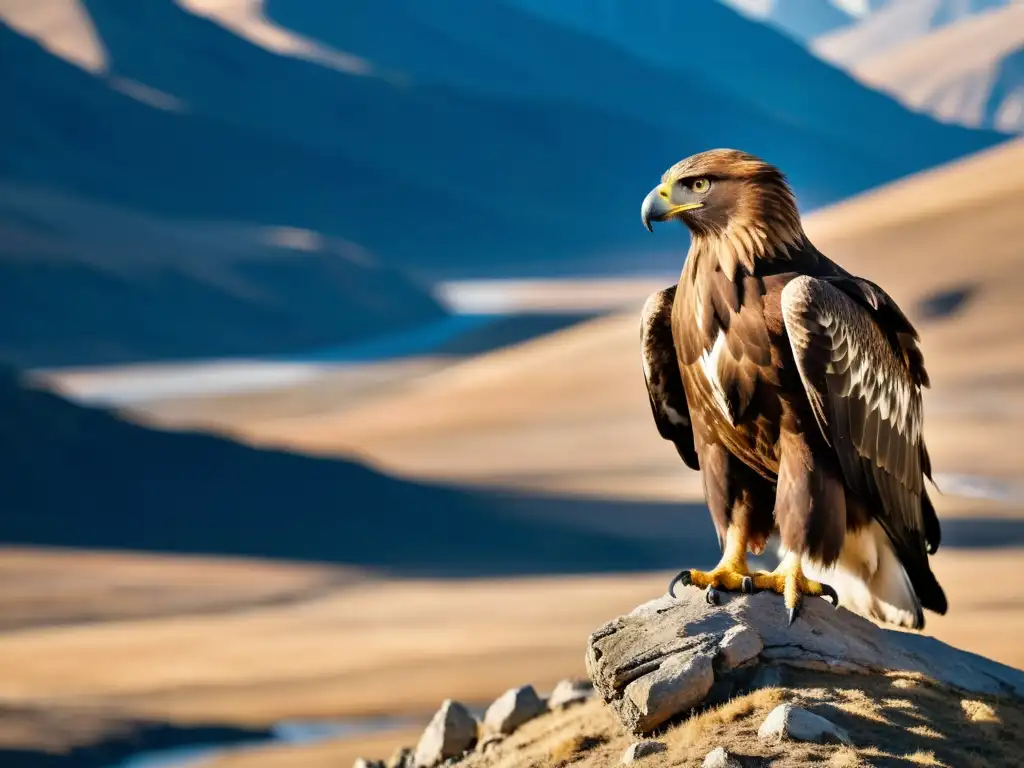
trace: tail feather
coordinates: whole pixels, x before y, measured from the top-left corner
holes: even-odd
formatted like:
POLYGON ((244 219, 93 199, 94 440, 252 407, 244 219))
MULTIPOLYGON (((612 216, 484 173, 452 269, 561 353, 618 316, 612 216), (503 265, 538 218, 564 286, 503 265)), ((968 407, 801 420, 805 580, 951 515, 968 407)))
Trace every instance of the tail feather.
POLYGON ((913 629, 923 629, 925 622, 922 604, 906 571, 896 554, 888 537, 877 522, 873 522, 870 526, 856 533, 847 533, 839 559, 833 566, 825 568, 804 558, 803 566, 806 576, 831 585, 838 593, 840 604, 857 613, 879 621, 913 629))

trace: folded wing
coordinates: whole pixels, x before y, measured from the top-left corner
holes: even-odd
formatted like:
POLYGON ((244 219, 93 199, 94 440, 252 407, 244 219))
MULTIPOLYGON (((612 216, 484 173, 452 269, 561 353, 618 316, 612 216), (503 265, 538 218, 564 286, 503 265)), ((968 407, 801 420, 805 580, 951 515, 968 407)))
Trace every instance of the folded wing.
POLYGON ((791 281, 782 292, 783 317, 799 373, 819 427, 839 459, 846 485, 864 504, 888 536, 923 606, 941 613, 946 611, 946 598, 930 570, 926 555, 938 546, 939 524, 924 489, 924 475, 930 471, 922 434, 923 422, 921 386, 927 382, 914 330, 892 300, 869 282, 846 278, 831 280, 802 276, 791 281))
POLYGON ((651 294, 643 308, 641 326, 641 349, 643 370, 653 416, 659 432, 663 438, 674 443, 680 456, 689 468, 699 470, 699 462, 695 448, 691 418, 679 369, 675 345, 672 333, 672 309, 677 288, 673 286, 651 294))

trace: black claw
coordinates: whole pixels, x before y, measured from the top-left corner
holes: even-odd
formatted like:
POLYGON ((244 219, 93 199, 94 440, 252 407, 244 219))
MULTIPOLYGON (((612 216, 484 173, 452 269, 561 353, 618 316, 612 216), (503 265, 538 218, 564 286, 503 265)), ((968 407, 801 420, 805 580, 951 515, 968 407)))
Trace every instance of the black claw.
POLYGON ((746 576, 742 579, 741 586, 741 591, 745 594, 754 594, 754 584, 752 579, 750 576, 746 576))
POLYGON ((789 608, 787 612, 788 618, 787 624, 791 626, 799 613, 799 606, 792 607, 794 608, 789 608))
POLYGON ((674 598, 678 597, 675 592, 675 587, 677 583, 683 586, 689 586, 692 582, 690 572, 688 569, 682 571, 671 580, 668 591, 670 595, 674 598))
POLYGON ((822 596, 830 600, 834 608, 838 609, 839 605, 838 593, 830 586, 826 584, 822 584, 822 596))
POLYGON ((708 604, 713 605, 719 605, 720 601, 720 594, 714 587, 710 586, 705 590, 705 599, 708 604))

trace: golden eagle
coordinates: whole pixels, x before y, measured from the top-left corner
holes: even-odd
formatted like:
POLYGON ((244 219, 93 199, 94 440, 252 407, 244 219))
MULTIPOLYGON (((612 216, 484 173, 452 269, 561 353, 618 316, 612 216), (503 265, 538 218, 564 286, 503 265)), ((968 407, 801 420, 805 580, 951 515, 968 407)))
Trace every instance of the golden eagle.
POLYGON ((740 150, 718 149, 691 156, 670 168, 642 203, 642 223, 678 219, 690 229, 691 245, 678 284, 650 295, 642 315, 642 362, 654 420, 662 437, 673 442, 686 465, 701 472, 705 496, 724 555, 712 571, 685 570, 672 581, 703 588, 710 603, 719 600, 717 590, 752 592, 770 589, 784 596, 790 624, 797 616, 803 595, 824 596, 870 617, 907 627, 924 627, 923 607, 943 615, 948 602, 928 563, 940 542, 940 525, 923 482, 932 473, 924 439, 921 389, 929 384, 916 330, 897 304, 878 285, 849 273, 816 249, 804 232, 795 198, 783 174, 776 167, 740 150), (749 572, 746 551, 761 554, 770 535, 777 531, 785 555, 775 572, 749 572))

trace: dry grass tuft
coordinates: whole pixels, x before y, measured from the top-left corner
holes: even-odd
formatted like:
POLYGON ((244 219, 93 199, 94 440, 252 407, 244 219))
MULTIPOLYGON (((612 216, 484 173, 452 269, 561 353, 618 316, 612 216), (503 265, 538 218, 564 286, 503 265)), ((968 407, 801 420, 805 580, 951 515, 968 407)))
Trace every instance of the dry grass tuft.
POLYGON ((833 753, 829 760, 829 768, 863 768, 867 765, 855 749, 851 747, 841 747, 833 753))
POLYGON ((881 701, 882 706, 888 709, 907 710, 912 710, 916 707, 913 702, 907 699, 902 699, 886 698, 881 701))
POLYGON ((603 735, 581 734, 576 734, 558 743, 551 749, 550 756, 551 762, 555 765, 565 765, 572 762, 584 754, 607 742, 607 738, 603 735))
POLYGON ((837 704, 842 710, 882 725, 888 725, 889 721, 884 715, 877 702, 863 691, 856 689, 840 689, 834 692, 844 701, 837 704))
POLYGON ((928 725, 920 725, 907 728, 908 732, 921 737, 939 740, 945 739, 946 737, 928 725))
POLYGON ((917 688, 919 684, 919 681, 915 679, 907 677, 900 677, 892 679, 892 687, 905 690, 917 688))
POLYGON ((668 739, 669 745, 684 746, 694 745, 705 740, 723 727, 749 715, 758 710, 771 709, 784 701, 784 692, 778 688, 764 688, 731 700, 692 717, 670 733, 668 739))
POLYGON ((984 722, 999 723, 1001 721, 994 708, 988 704, 981 701, 964 699, 960 703, 966 717, 973 722, 984 722))
POLYGON ((927 766, 932 766, 938 768, 945 768, 945 764, 938 760, 934 753, 929 751, 922 751, 920 750, 904 756, 904 759, 916 765, 927 766))

